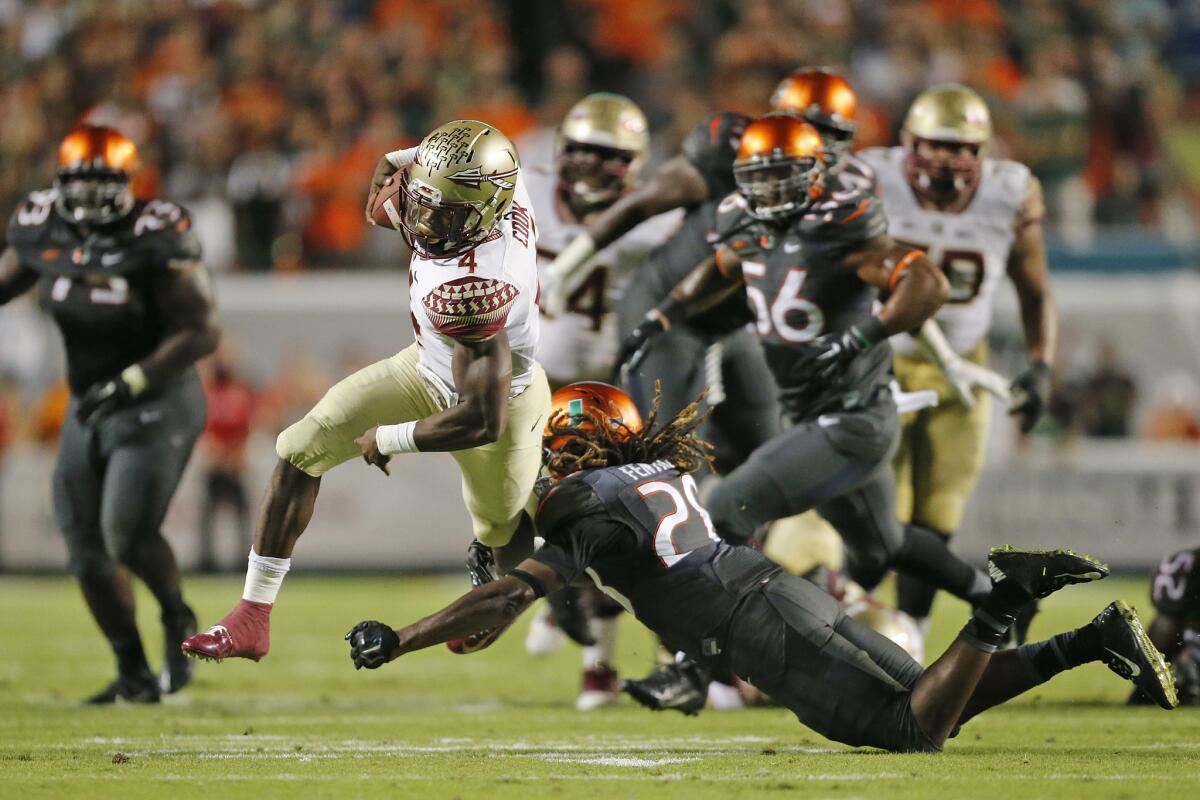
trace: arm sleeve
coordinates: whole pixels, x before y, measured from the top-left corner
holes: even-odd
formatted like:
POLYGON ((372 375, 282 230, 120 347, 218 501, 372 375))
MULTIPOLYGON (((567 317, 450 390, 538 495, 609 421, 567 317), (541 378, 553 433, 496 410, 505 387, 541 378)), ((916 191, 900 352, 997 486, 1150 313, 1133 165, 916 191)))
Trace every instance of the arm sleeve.
POLYGON ((564 581, 569 583, 578 577, 600 556, 622 551, 637 544, 635 535, 625 524, 611 517, 587 516, 572 521, 552 532, 545 545, 533 554, 532 558, 554 570, 564 581))
POLYGON ((500 332, 506 324, 508 316, 520 293, 516 286, 499 279, 477 278, 466 276, 441 284, 426 295, 422 301, 431 323, 438 332, 461 341, 486 341, 500 332))

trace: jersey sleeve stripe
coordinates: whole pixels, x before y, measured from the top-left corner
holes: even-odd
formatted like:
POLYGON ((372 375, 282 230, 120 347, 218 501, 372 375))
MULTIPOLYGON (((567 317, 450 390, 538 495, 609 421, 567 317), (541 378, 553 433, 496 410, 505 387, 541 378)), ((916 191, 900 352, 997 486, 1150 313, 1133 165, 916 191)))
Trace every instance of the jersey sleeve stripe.
POLYGON ((894 289, 905 272, 916 258, 926 255, 923 251, 914 249, 905 254, 896 264, 890 276, 888 283, 889 290, 894 289))

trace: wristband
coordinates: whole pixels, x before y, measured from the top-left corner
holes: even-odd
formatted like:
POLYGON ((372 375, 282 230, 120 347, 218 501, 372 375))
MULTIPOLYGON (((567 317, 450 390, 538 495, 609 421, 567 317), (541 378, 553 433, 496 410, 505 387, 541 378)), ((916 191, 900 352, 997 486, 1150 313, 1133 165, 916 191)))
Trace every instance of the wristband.
POLYGON ((548 268, 554 272, 556 276, 565 281, 578 271, 596 251, 595 243, 592 237, 584 231, 575 237, 554 260, 548 268))
POLYGON ((924 251, 918 250, 911 250, 904 255, 896 264, 890 276, 888 284, 889 291, 894 289, 897 284, 913 261, 917 258, 925 255, 924 251))
POLYGON ((148 379, 140 365, 134 364, 122 371, 120 375, 121 380, 129 387, 130 395, 135 397, 142 393, 147 387, 148 383, 148 379))
POLYGON ((418 147, 410 147, 412 148, 400 149, 386 153, 385 157, 391 165, 397 169, 400 169, 407 166, 415 161, 418 147))
POLYGON ((870 347, 888 338, 888 334, 884 325, 878 317, 872 315, 864 323, 852 325, 849 329, 850 334, 865 347, 870 347))
POLYGON ((648 318, 658 320, 661 324, 664 331, 670 330, 671 326, 686 317, 686 303, 670 294, 665 300, 647 314, 648 318))
POLYGON ((392 425, 379 425, 376 430, 376 442, 379 452, 384 455, 395 455, 420 451, 414 440, 414 432, 416 421, 411 421, 392 425))
POLYGON ((540 598, 546 596, 546 591, 543 583, 533 575, 524 570, 517 568, 509 571, 507 575, 518 579, 527 584, 534 592, 536 598, 540 598))

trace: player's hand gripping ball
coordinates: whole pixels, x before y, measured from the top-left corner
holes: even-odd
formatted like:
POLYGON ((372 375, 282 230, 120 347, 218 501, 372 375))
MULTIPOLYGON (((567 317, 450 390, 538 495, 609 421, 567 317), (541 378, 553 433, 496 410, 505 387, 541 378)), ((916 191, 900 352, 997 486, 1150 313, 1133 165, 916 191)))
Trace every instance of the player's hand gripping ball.
POLYGON ((405 168, 395 169, 385 156, 379 162, 372 177, 367 200, 366 212, 368 221, 373 225, 399 231, 402 214, 402 175, 405 168))
POLYGON ((366 668, 376 669, 393 659, 393 654, 399 647, 399 640, 394 630, 385 624, 377 621, 362 621, 343 637, 351 644, 351 657, 356 669, 366 668))

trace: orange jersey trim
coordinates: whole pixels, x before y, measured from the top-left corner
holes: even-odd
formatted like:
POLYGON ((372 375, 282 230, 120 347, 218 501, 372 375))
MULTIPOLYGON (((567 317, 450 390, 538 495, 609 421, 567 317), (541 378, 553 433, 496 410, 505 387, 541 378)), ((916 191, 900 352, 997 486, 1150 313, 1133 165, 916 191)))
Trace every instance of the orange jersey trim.
POLYGON ((912 250, 905 254, 897 263, 893 270, 889 279, 888 286, 889 290, 894 289, 905 272, 916 258, 926 255, 922 250, 912 250))

